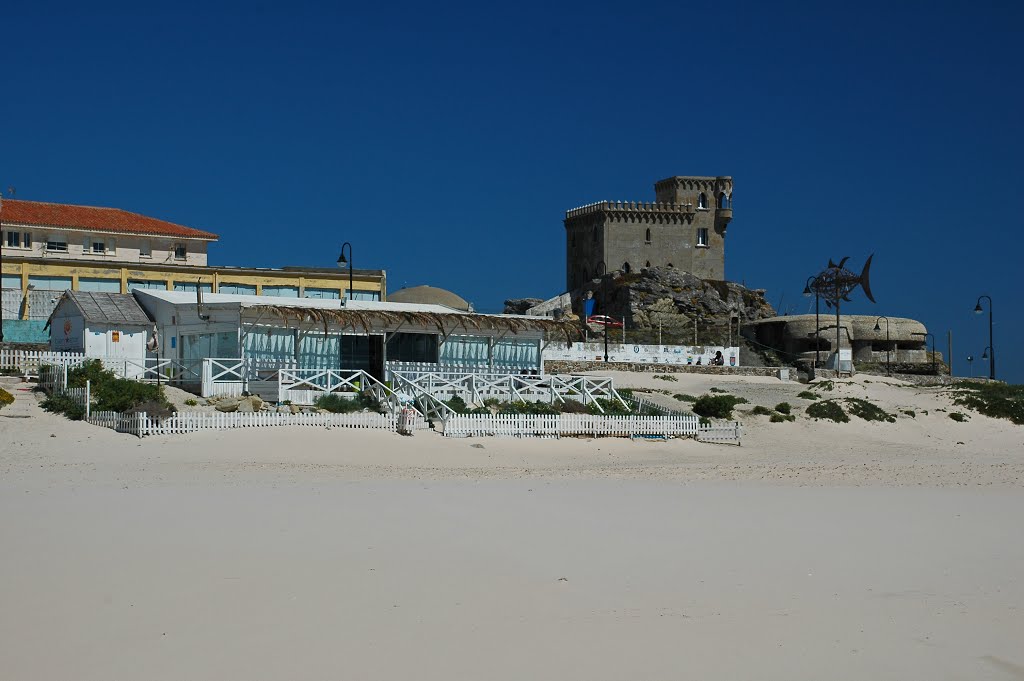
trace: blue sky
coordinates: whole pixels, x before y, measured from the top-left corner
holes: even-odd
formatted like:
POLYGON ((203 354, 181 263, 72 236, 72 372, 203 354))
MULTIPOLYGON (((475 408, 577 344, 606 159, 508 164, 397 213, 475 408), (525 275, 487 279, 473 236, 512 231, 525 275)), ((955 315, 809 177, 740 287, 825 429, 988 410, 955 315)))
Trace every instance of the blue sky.
POLYGON ((814 305, 800 296, 806 277, 847 254, 856 270, 872 252, 874 305, 857 292, 849 312, 920 318, 944 349, 951 330, 957 374, 988 345, 987 318, 970 314, 980 293, 994 298, 999 377, 1024 383, 1018 339, 1024 331, 1019 258, 1024 239, 1017 198, 1024 183, 1022 3, 542 3, 379 3, 380 7, 293 3, 159 4, 23 3, 4 9, 0 185, 17 187, 17 198, 121 207, 219 233, 210 262, 237 265, 332 265, 343 241, 352 241, 355 266, 386 269, 391 289, 426 283, 452 289, 484 310, 498 310, 506 297, 556 295, 564 287, 564 210, 601 199, 652 200, 654 181, 673 175, 733 175, 736 213, 727 238, 727 278, 763 289, 781 312, 805 313, 814 305))

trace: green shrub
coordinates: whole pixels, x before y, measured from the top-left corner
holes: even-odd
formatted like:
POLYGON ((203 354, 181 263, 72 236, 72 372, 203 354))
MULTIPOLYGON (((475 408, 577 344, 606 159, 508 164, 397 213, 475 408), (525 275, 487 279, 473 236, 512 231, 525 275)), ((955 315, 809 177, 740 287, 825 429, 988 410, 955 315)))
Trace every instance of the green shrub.
POLYGON ((61 413, 71 420, 82 420, 85 416, 85 409, 79 404, 67 395, 61 394, 53 394, 46 398, 41 404, 42 408, 47 411, 55 413, 61 413))
POLYGON ((551 404, 546 402, 533 402, 517 401, 504 404, 499 410, 504 413, 531 415, 552 415, 560 413, 558 408, 551 404))
POLYGON ((656 379, 673 382, 677 382, 678 378, 673 375, 667 374, 655 374, 652 378, 656 379))
MULTIPOLYGON (((90 360, 68 370, 68 388, 84 388, 89 381, 91 399, 94 411, 113 411, 121 413, 135 413, 143 411, 159 419, 175 412, 175 407, 167 400, 162 386, 143 383, 128 379, 120 378, 111 371, 104 369, 100 360, 90 360)), ((84 418, 84 408, 64 396, 52 394, 43 404, 44 408, 50 411, 63 413, 73 420, 84 418)))
POLYGON ((960 422, 964 422, 968 420, 968 417, 964 414, 960 412, 953 412, 948 414, 949 418, 955 421, 960 422))
POLYGON ((757 405, 751 410, 750 415, 773 415, 773 411, 765 406, 757 405))
POLYGON ((992 382, 988 383, 978 383, 966 381, 955 383, 955 393, 954 404, 967 407, 984 415, 994 418, 1005 418, 1018 425, 1024 425, 1024 385, 1015 385, 992 382))
POLYGON ((775 408, 776 411, 782 414, 790 414, 792 409, 791 405, 787 402, 783 402, 776 405, 775 408))
POLYGON ((740 398, 727 394, 722 394, 718 395, 703 395, 695 401, 692 409, 695 414, 709 418, 718 418, 727 419, 732 417, 732 411, 735 406, 740 403, 740 398))
POLYGON ((895 422, 897 417, 886 412, 872 403, 862 399, 856 398, 848 398, 846 401, 850 413, 862 419, 869 421, 876 421, 895 422))
POLYGON ((10 393, 3 389, 0 389, 0 408, 1 408, 10 404, 14 402, 14 397, 10 393))
POLYGON ((442 402, 455 412, 459 414, 468 413, 469 409, 462 397, 456 395, 449 400, 442 402))
POLYGON ((812 390, 828 391, 832 391, 834 388, 834 382, 831 380, 824 380, 812 385, 812 390))
POLYGON ((816 419, 825 419, 834 421, 838 423, 844 423, 849 422, 849 418, 839 403, 835 400, 830 399, 815 403, 807 407, 806 413, 810 417, 816 419))
POLYGON ((775 423, 791 421, 794 421, 796 417, 794 415, 790 414, 773 413, 770 418, 770 422, 775 423))
POLYGON ((916 418, 916 412, 912 410, 901 410, 901 414, 902 413, 912 418, 916 418))
POLYGON ((329 393, 318 396, 314 401, 314 406, 319 409, 323 409, 333 413, 351 413, 368 409, 372 411, 381 412, 381 406, 377 400, 362 393, 358 394, 351 398, 345 397, 337 393, 329 393))
POLYGON ((588 406, 575 400, 568 399, 563 402, 559 402, 554 405, 560 413, 589 413, 588 406))
POLYGON ((680 401, 691 402, 695 402, 697 399, 697 397, 692 395, 686 394, 676 394, 672 397, 680 401))
POLYGON ((589 413, 594 414, 600 414, 602 413, 597 406, 599 404, 605 415, 626 415, 634 413, 625 407, 616 400, 610 400, 602 398, 597 398, 595 403, 591 403, 588 407, 589 413))
POLYGON ((198 404, 197 400, 190 398, 189 398, 184 401, 185 406, 197 406, 198 404))
POLYGON ((797 397, 809 400, 816 400, 820 399, 820 396, 813 392, 805 390, 799 393, 797 397))

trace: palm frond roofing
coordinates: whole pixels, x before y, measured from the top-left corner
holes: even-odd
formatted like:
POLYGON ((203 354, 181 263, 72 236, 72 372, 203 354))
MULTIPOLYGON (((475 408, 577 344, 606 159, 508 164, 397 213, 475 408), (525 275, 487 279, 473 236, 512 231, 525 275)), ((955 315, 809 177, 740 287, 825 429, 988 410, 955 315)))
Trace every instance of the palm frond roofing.
MULTIPOLYGON (((515 334, 525 331, 537 331, 559 334, 570 344, 581 337, 582 331, 577 323, 547 318, 517 315, 491 315, 441 310, 342 308, 326 308, 277 304, 266 304, 258 306, 285 322, 314 323, 326 327, 332 324, 360 329, 368 333, 372 327, 381 325, 398 327, 404 324, 412 324, 435 328, 442 334, 457 329, 468 331, 509 331, 515 334)), ((425 306, 394 306, 399 307, 429 307, 425 306)))

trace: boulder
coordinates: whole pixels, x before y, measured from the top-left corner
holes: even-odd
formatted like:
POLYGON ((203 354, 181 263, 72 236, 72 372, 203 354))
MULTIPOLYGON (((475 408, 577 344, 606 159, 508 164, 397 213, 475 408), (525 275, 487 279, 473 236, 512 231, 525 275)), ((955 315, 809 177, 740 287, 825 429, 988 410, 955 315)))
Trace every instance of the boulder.
POLYGON ((213 403, 217 411, 230 413, 238 411, 242 398, 222 397, 213 403))
POLYGON ((237 406, 237 413, 252 413, 255 411, 253 403, 251 398, 247 397, 240 400, 237 406))

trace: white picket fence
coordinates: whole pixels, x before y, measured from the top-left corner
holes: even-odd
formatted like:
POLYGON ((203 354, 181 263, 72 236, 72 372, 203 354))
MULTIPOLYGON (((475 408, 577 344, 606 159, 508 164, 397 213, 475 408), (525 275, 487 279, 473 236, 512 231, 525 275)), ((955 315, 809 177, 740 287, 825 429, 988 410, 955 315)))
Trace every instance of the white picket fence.
MULTIPOLYGON (((542 437, 575 436, 612 436, 625 437, 637 435, 686 436, 698 436, 702 428, 699 417, 687 415, 661 416, 606 416, 579 414, 541 415, 500 414, 469 414, 453 416, 446 421, 444 431, 446 437, 496 436, 511 437, 538 436, 542 437)), ((733 432, 738 435, 738 424, 734 425, 733 432)))
MULTIPOLYGON (((239 428, 257 428, 279 426, 313 426, 331 428, 397 430, 398 415, 367 412, 344 414, 254 412, 250 413, 223 413, 181 412, 164 419, 151 418, 146 413, 132 414, 121 414, 114 412, 97 412, 89 419, 90 423, 143 437, 151 435, 168 435, 190 433, 202 430, 219 430, 239 428)), ((421 419, 416 428, 426 428, 426 423, 421 419)))
POLYGON ((44 365, 78 364, 86 360, 84 353, 41 351, 26 350, 7 348, 1 348, 0 353, 0 370, 16 371, 34 374, 44 365))
POLYGON ((697 434, 697 439, 703 442, 741 445, 741 428, 738 422, 727 424, 714 424, 701 426, 697 434))

